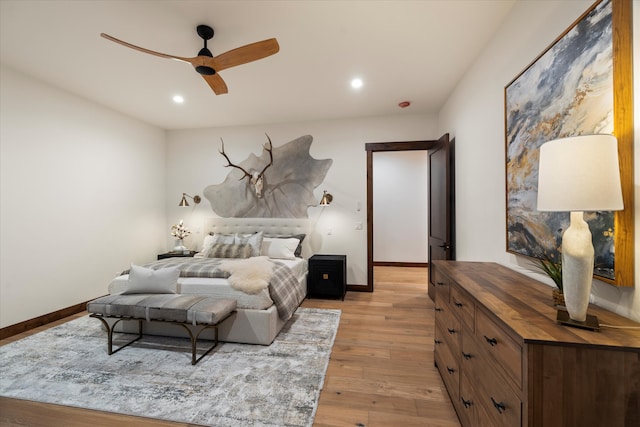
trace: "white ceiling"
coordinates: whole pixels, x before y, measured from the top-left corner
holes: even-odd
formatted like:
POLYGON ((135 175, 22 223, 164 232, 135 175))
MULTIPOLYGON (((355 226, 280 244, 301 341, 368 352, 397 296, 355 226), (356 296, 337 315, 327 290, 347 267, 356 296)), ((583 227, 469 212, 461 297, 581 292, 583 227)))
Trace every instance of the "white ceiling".
POLYGON ((0 62, 6 65, 74 94, 164 129, 176 129, 290 122, 385 115, 436 113, 504 19, 516 0, 313 1, 307 0, 269 1, 143 0, 83 0, 0 0, 0 62), (190 65, 137 52, 101 38, 99 34, 103 32, 133 44, 164 53, 188 57, 196 56, 203 43, 194 29, 199 23, 214 27, 215 37, 207 44, 214 56, 245 44, 273 37, 280 43, 280 52, 273 56, 220 72, 229 87, 229 94, 216 96, 190 65), (353 91, 348 82, 356 75, 365 81, 360 91, 353 91), (173 104, 171 97, 179 93, 186 99, 182 105, 173 104), (399 109, 398 102, 411 101, 411 107, 399 109))

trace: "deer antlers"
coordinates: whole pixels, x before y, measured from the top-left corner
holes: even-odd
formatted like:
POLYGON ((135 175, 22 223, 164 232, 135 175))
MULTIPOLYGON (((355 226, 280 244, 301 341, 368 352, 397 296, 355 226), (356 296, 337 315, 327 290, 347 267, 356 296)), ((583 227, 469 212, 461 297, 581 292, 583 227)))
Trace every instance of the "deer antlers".
POLYGON ((269 143, 269 148, 266 147, 266 145, 262 147, 269 153, 270 158, 270 162, 263 169, 260 173, 259 175, 261 178, 268 167, 272 166, 273 162, 273 155, 272 151, 273 151, 272 143, 268 135, 265 133, 269 143))
POLYGON ((262 147, 269 153, 270 159, 268 164, 263 168, 261 172, 253 171, 250 173, 240 166, 236 165, 232 163, 227 155, 224 151, 224 142, 221 137, 222 145, 221 150, 218 151, 222 154, 228 163, 225 167, 234 167, 242 171, 245 174, 239 179, 241 180, 245 178, 245 177, 249 177, 251 183, 254 187, 255 192, 257 197, 260 198, 262 197, 262 192, 264 184, 264 174, 267 169, 273 164, 273 150, 272 143, 268 135, 266 134, 269 144, 269 148, 265 145, 262 147))

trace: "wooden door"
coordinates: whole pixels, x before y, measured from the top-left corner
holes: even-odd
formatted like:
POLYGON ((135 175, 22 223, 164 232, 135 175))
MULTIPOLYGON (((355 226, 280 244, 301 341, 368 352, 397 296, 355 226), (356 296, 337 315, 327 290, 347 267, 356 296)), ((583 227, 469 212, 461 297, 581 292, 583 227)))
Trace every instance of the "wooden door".
POLYGON ((439 139, 437 146, 429 151, 429 158, 428 225, 428 246, 429 278, 428 291, 429 297, 433 300, 435 296, 432 262, 436 260, 444 260, 455 259, 454 244, 454 207, 453 140, 450 144, 448 133, 439 139))
MULTIPOLYGON (((376 152, 387 151, 414 151, 418 150, 435 151, 444 147, 447 151, 447 168, 448 172, 444 171, 444 176, 453 176, 453 141, 449 142, 449 134, 445 134, 439 140, 427 141, 395 142, 365 143, 365 149, 367 152, 367 286, 347 285, 347 290, 352 291, 364 291, 373 292, 373 206, 373 154, 376 152)), ((448 180, 449 187, 443 187, 447 191, 452 192, 444 197, 451 202, 454 200, 453 193, 454 187, 453 180, 448 180)), ((453 236, 454 229, 452 221, 449 221, 449 233, 453 236)), ((453 217, 453 203, 447 211, 449 218, 453 217)), ((449 251, 449 256, 454 259, 452 247, 449 251)), ((429 255, 428 261, 430 262, 431 256, 429 255)), ((429 291, 432 286, 429 284, 429 291)), ((450 238, 448 242, 453 241, 450 238)), ((426 238, 422 236, 418 238, 426 238)))

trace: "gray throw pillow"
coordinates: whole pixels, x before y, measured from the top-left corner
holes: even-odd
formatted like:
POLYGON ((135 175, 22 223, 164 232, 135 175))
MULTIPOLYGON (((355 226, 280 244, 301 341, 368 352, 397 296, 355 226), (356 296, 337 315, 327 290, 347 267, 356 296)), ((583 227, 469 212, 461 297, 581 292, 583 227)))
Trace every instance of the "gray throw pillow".
POLYGON ((124 290, 123 294, 140 294, 144 293, 165 294, 176 293, 177 281, 181 272, 175 267, 169 267, 156 270, 135 265, 131 265, 129 273, 129 278, 124 290))

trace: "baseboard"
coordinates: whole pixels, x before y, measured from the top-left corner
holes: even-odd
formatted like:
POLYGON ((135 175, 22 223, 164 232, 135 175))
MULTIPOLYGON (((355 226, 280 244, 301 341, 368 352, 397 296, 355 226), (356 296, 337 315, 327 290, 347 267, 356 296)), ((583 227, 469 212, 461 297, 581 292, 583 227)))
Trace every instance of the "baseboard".
POLYGON ((28 320, 12 325, 0 329, 0 340, 2 340, 10 337, 30 330, 50 323, 81 312, 85 310, 89 300, 69 307, 28 320))
POLYGON ((374 261, 372 266, 379 266, 402 267, 409 267, 428 268, 429 265, 428 262, 392 262, 374 261))

